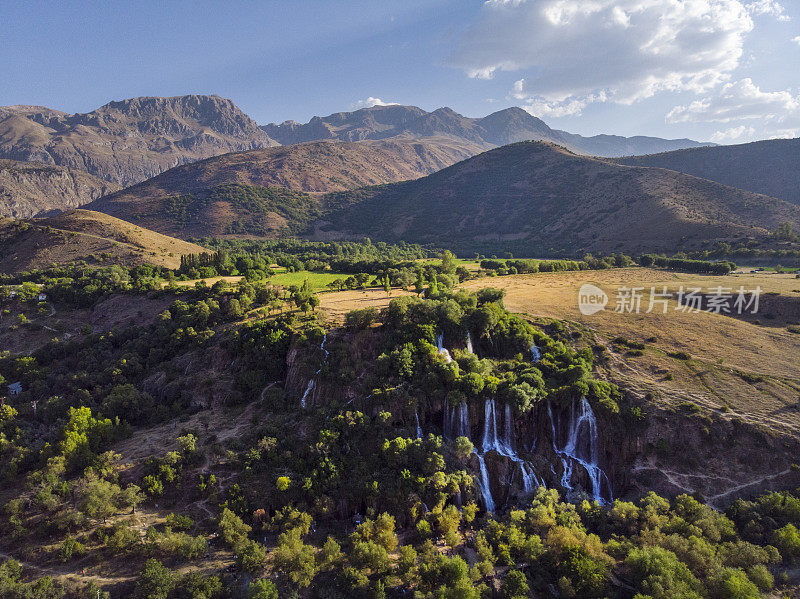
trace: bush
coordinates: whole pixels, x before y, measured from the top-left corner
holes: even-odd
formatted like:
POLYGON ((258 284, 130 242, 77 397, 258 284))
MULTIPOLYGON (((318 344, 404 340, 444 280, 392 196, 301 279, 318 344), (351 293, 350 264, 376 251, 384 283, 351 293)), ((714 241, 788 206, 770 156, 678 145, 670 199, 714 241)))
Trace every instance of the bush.
POLYGON ((151 558, 147 560, 137 582, 134 595, 138 599, 167 599, 175 585, 175 581, 173 573, 156 559, 151 558))
POLYGON ((62 562, 66 562, 85 553, 85 546, 71 536, 67 536, 60 546, 59 551, 59 556, 62 562))
POLYGON ((378 320, 379 315, 379 311, 373 307, 363 309, 353 310, 345 314, 345 325, 349 328, 355 330, 362 330, 369 327, 378 320))
POLYGON ((248 590, 248 599, 278 599, 279 595, 276 587, 269 579, 261 579, 250 583, 248 590))

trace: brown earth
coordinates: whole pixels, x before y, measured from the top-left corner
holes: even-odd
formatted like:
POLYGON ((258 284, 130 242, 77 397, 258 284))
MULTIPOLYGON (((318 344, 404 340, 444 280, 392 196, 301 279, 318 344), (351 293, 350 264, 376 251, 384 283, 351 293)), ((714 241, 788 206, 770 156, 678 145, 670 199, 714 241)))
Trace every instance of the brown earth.
POLYGON ((74 210, 51 218, 22 221, 0 218, 0 272, 13 273, 64 264, 80 260, 93 261, 131 265, 147 263, 175 268, 179 267, 181 255, 206 251, 200 246, 154 232, 107 215, 86 210, 74 210))

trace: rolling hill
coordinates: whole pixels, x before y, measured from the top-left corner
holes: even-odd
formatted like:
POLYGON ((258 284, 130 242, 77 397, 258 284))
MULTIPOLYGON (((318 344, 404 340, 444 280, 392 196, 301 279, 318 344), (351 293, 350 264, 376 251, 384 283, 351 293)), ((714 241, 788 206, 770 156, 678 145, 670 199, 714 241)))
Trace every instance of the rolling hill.
POLYGON ((146 263, 176 268, 180 265, 180 255, 206 251, 200 246, 150 231, 110 216, 86 210, 73 210, 51 218, 27 220, 0 218, 0 272, 13 273, 83 260, 92 263, 136 265, 146 263))
POLYGON ((376 239, 443 244, 463 252, 509 249, 522 255, 577 254, 584 251, 623 252, 660 251, 672 252, 700 248, 711 241, 764 240, 780 224, 788 221, 800 226, 800 208, 783 201, 668 170, 625 166, 599 159, 579 156, 559 147, 541 142, 522 142, 492 150, 421 179, 337 196, 342 207, 316 222, 313 235, 317 240, 366 235, 376 239))
POLYGON ((687 149, 644 156, 632 156, 615 160, 621 164, 660 167, 697 176, 735 187, 775 197, 800 205, 800 138, 768 140, 737 145, 687 149))
POLYGON ((155 230, 179 236, 201 236, 240 233, 275 234, 286 225, 301 225, 322 214, 322 199, 307 194, 350 190, 365 186, 418 178, 441 169, 480 151, 480 147, 474 144, 454 143, 446 138, 430 138, 423 142, 399 139, 353 143, 329 141, 315 142, 229 154, 174 168, 154 178, 94 202, 88 207, 155 230))
POLYGON ((542 120, 517 107, 501 110, 482 118, 465 117, 446 107, 429 112, 414 106, 385 105, 365 108, 351 112, 338 112, 325 117, 313 117, 306 125, 291 121, 261 126, 269 136, 282 144, 291 144, 324 139, 337 139, 345 141, 359 141, 367 139, 385 139, 397 136, 416 137, 447 136, 453 139, 482 144, 485 149, 525 140, 545 141, 564 146, 580 154, 604 156, 619 156, 631 154, 645 154, 705 145, 688 139, 671 140, 649 137, 626 137, 606 135, 587 137, 552 129, 542 120))
POLYGON ((119 190, 120 186, 89 174, 82 170, 40 163, 0 160, 0 217, 28 218, 43 212, 77 207, 88 203, 106 194, 119 190))
POLYGON ((35 106, 14 106, 0 107, 0 158, 49 164, 83 170, 102 179, 124 186, 144 180, 177 165, 220 154, 276 145, 253 121, 230 101, 215 95, 188 95, 168 98, 143 97, 111 102, 86 114, 69 114, 48 108, 35 106))

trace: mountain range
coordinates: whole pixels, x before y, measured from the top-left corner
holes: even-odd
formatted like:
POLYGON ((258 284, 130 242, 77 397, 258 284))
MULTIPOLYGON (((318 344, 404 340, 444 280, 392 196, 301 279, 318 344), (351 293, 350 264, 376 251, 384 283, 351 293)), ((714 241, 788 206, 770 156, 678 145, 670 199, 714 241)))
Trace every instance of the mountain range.
MULTIPOLYGON (((62 167, 87 173, 120 187, 134 185, 175 167, 222 154, 313 141, 411 140, 432 148, 421 148, 420 155, 440 154, 444 143, 453 159, 431 161, 431 167, 446 165, 494 147, 522 140, 542 140, 562 145, 578 153, 614 156, 657 152, 701 145, 691 140, 664 140, 655 138, 606 136, 584 137, 553 129, 520 108, 508 108, 482 118, 467 118, 446 107, 429 112, 415 106, 379 106, 312 119, 304 125, 292 121, 260 127, 230 100, 214 95, 189 95, 173 97, 143 97, 111 102, 87 113, 71 114, 41 106, 0 106, 0 159, 62 167)), ((96 200, 97 185, 79 185, 65 196, 63 185, 51 177, 43 177, 35 184, 27 184, 23 193, 16 193, 8 183, 6 190, 16 207, 0 207, 0 214, 30 217, 42 210, 69 208, 96 200)), ((416 158, 411 163, 398 165, 399 170, 415 171, 416 158)), ((390 176, 380 182, 394 182, 399 179, 390 176)))
POLYGON ((276 234, 285 226, 303 225, 310 216, 319 214, 320 192, 344 191, 387 182, 419 178, 470 156, 480 149, 444 138, 432 138, 423 143, 412 140, 371 140, 358 143, 321 141, 228 154, 171 169, 154 178, 92 202, 87 207, 172 235, 191 236, 223 235, 238 231, 253 234, 276 234))
POLYGON ((661 251, 668 252, 702 249, 712 240, 732 242, 764 241, 784 221, 800 227, 800 207, 787 202, 665 169, 623 166, 603 159, 579 156, 557 146, 541 142, 522 142, 497 148, 418 180, 341 194, 336 199, 342 207, 315 221, 313 235, 317 240, 365 236, 378 239, 443 244, 464 253, 485 248, 515 248, 523 255, 579 254, 584 251, 625 252, 661 251))
MULTIPOLYGON (((207 160, 217 174, 209 177, 203 164, 181 167, 142 184, 100 199, 87 207, 157 231, 183 238, 235 235, 275 236, 284 232, 308 235, 320 240, 362 237, 444 245, 464 253, 483 248, 490 253, 503 245, 522 255, 576 254, 585 251, 670 251, 700 249, 711 240, 734 242, 763 241, 784 221, 800 226, 800 208, 785 201, 732 188, 710 181, 660 168, 624 166, 608 160, 581 156, 547 142, 521 142, 493 149, 418 179, 323 194, 289 190, 272 176, 239 177, 242 170, 234 168, 235 178, 223 167, 240 154, 207 160), (206 171, 194 176, 179 176, 194 168, 206 171)), ((324 151, 333 152, 325 163, 357 164, 364 159, 363 150, 377 143, 318 142, 291 147, 307 149, 311 165, 324 151)), ((267 165, 280 158, 283 148, 256 151, 267 165)))
POLYGON ((602 135, 587 137, 550 128, 544 121, 517 107, 501 110, 482 118, 465 117, 446 107, 429 112, 414 106, 392 105, 380 105, 349 112, 338 112, 325 117, 314 117, 305 125, 290 120, 279 125, 274 123, 261 127, 270 137, 282 144, 292 144, 324 139, 336 139, 344 141, 359 141, 369 139, 384 139, 402 136, 420 138, 435 136, 446 136, 483 145, 485 149, 525 140, 544 141, 563 146, 577 153, 607 157, 654 153, 677 149, 715 145, 686 139, 670 140, 643 136, 629 137, 602 135))
POLYGON ((314 118, 304 125, 291 121, 260 127, 230 101, 216 96, 184 96, 169 98, 139 98, 110 103, 90 113, 72 115, 41 107, 0 107, 0 111, 0 216, 24 218, 82 206, 164 234, 186 239, 210 236, 273 236, 290 233, 325 239, 365 236, 446 245, 462 252, 505 247, 525 255, 553 255, 595 251, 667 251, 699 249, 714 241, 762 244, 779 225, 788 222, 800 228, 799 203, 800 140, 775 140, 737 146, 712 147, 689 140, 610 136, 584 137, 555 129, 520 108, 508 108, 481 118, 467 118, 446 107, 429 112, 415 106, 385 105, 314 118), (612 157, 640 152, 658 152, 652 155, 612 157))

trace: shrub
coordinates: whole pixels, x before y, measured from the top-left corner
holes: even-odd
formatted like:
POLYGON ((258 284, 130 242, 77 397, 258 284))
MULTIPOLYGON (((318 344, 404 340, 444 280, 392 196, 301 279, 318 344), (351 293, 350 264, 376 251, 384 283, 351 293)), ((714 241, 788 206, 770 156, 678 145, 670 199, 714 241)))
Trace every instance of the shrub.
POLYGON ((66 562, 70 560, 74 557, 80 556, 85 553, 85 547, 72 536, 67 536, 59 547, 59 556, 62 561, 66 562))
POLYGON ((248 599, 278 599, 279 595, 274 583, 267 579, 261 579, 250 583, 247 595, 248 599))

